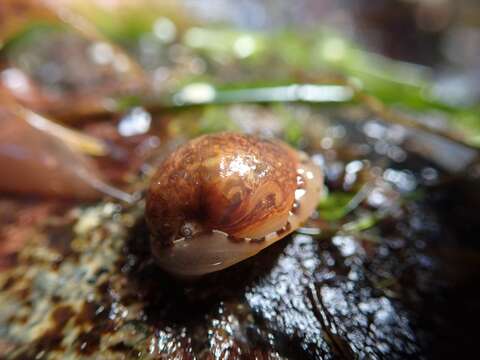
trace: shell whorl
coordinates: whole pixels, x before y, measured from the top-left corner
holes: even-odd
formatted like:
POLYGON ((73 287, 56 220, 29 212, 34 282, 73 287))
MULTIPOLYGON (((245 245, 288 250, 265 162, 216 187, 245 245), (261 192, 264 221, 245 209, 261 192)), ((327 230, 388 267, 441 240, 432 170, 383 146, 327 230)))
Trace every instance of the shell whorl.
POLYGON ((199 274, 225 268, 250 256, 294 230, 314 209, 321 187, 321 175, 318 169, 308 170, 311 164, 304 165, 301 158, 306 156, 278 141, 266 140, 251 136, 232 133, 220 133, 199 137, 182 146, 167 157, 154 175, 147 195, 146 216, 151 233, 153 253, 160 265, 173 272, 199 274), (298 196, 298 190, 308 196, 298 196), (316 180, 314 184, 307 177, 316 180))
POLYGON ((169 241, 178 236, 183 223, 190 221, 201 224, 203 230, 219 230, 235 237, 260 237, 269 232, 262 224, 277 217, 285 217, 293 204, 296 185, 296 154, 288 148, 271 141, 258 139, 254 137, 228 133, 203 136, 194 140, 180 148, 166 159, 152 180, 147 200, 147 210, 150 227, 156 235, 162 236, 162 241, 169 241))

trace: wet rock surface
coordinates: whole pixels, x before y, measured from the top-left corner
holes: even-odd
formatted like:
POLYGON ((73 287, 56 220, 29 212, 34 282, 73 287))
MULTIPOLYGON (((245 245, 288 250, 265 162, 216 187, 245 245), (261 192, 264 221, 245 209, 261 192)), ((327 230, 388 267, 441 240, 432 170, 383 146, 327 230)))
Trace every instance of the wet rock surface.
MULTIPOLYGON (((460 177, 442 183, 418 185, 424 196, 408 201, 393 201, 397 206, 370 229, 361 232, 327 231, 319 216, 314 216, 306 226, 309 231, 299 231, 263 251, 258 255, 223 271, 196 279, 178 279, 161 270, 150 256, 148 231, 143 219, 144 207, 143 201, 131 206, 121 206, 108 201, 50 213, 44 222, 27 223, 28 235, 23 247, 15 256, 15 265, 0 273, 0 351, 6 359, 83 359, 97 358, 120 359, 138 358, 147 359, 363 359, 450 358, 473 349, 480 294, 475 285, 478 281, 479 250, 475 237, 480 230, 475 220, 480 201, 474 194, 478 182, 460 177)), ((358 168, 358 163, 350 164, 358 155, 353 145, 332 159, 328 151, 324 152, 327 185, 331 191, 357 185, 346 170, 358 168)), ((389 178, 407 183, 410 178, 420 183, 415 171, 402 175, 392 167, 389 178)), ((373 197, 368 205, 357 210, 362 213, 376 207, 373 197)), ((417 166, 419 158, 412 158, 412 167, 417 166)), ((14 227, 16 219, 10 217, 9 225, 14 227)), ((310 153, 320 151, 312 146, 310 153)))

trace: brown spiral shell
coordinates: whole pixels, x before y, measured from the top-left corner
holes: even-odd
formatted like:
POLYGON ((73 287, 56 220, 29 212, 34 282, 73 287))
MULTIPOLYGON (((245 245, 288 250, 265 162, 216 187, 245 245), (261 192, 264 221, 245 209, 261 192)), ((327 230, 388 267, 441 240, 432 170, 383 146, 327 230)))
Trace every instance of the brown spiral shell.
MULTIPOLYGON (((292 218, 296 205, 296 191, 305 186, 303 177, 299 178, 301 163, 300 153, 278 141, 266 140, 251 136, 232 133, 222 133, 202 136, 187 143, 168 156, 152 178, 147 197, 146 210, 146 219, 152 234, 152 249, 157 261, 169 271, 187 274, 199 274, 221 269, 252 255, 292 231, 292 226, 300 222, 292 218), (195 258, 188 255, 188 251, 195 253, 195 258)), ((316 204, 321 186, 321 174, 315 177, 320 181, 310 195, 316 204)))

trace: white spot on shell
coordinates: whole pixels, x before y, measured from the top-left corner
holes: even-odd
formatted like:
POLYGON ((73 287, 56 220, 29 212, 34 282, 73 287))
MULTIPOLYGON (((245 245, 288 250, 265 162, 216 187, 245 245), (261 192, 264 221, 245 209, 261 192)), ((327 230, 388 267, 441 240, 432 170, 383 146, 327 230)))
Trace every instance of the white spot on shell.
POLYGON ((296 200, 300 200, 304 195, 305 197, 306 191, 305 189, 298 189, 296 190, 295 191, 295 198, 296 200))

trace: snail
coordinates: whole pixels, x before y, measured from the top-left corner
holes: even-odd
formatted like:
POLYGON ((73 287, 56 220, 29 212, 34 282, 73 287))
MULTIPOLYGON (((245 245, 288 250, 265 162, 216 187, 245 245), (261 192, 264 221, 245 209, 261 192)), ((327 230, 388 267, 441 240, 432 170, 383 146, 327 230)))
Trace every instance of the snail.
POLYGON ((323 187, 323 176, 319 168, 314 165, 305 153, 293 149, 283 142, 258 138, 254 136, 231 133, 219 133, 199 137, 188 142, 166 157, 153 176, 146 197, 146 221, 151 233, 150 246, 156 262, 168 272, 182 276, 193 277, 224 269, 253 255, 292 232, 302 224, 315 210, 323 187))
POLYGON ((50 197, 74 199, 85 201, 97 200, 105 195, 128 202, 132 202, 132 196, 108 184, 97 167, 92 160, 79 150, 81 146, 86 147, 92 144, 84 135, 67 129, 23 108, 10 99, 0 88, 0 167, 5 170, 0 178, 0 192, 23 194, 33 194, 50 197))

